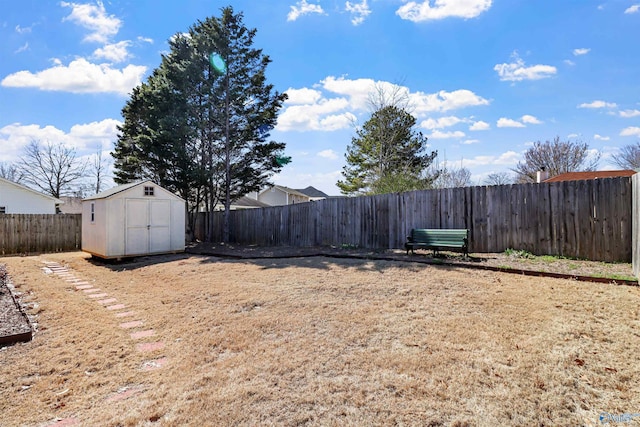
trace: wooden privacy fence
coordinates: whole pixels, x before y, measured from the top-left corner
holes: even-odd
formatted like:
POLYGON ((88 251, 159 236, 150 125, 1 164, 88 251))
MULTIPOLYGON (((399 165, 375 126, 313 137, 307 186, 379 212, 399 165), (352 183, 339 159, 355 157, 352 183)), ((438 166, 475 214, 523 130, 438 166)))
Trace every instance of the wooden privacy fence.
MULTIPOLYGON (((314 202, 258 209, 232 211, 230 217, 230 241, 239 244, 307 246, 351 245, 363 248, 402 248, 407 235, 412 228, 466 228, 470 230, 470 252, 501 252, 509 248, 535 253, 613 262, 631 262, 631 211, 632 191, 631 178, 604 179, 532 184, 470 187, 422 191, 351 198, 333 198, 314 202)), ((195 228, 196 238, 204 240, 204 224, 206 220, 213 233, 213 241, 222 241, 223 212, 216 212, 198 217, 195 228)))
POLYGON ((640 280, 640 174, 636 174, 632 176, 632 231, 632 263, 634 275, 640 280))
POLYGON ((79 250, 81 246, 81 214, 0 214, 0 255, 31 253, 46 253, 79 250))

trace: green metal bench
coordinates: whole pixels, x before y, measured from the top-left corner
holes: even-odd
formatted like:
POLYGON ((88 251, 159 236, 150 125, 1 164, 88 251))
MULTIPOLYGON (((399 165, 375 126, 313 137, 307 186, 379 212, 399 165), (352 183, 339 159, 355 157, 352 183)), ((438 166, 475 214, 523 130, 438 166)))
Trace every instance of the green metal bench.
POLYGON ((469 229, 412 229, 405 245, 408 255, 410 249, 413 254, 415 249, 433 249, 434 255, 441 250, 447 250, 463 252, 465 256, 468 256, 468 239, 469 229))

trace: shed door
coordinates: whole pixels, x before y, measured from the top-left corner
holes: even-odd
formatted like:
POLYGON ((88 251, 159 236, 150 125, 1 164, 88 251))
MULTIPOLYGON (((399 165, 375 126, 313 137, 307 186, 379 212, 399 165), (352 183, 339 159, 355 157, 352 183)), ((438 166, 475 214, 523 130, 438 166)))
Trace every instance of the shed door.
POLYGON ((149 233, 149 250, 151 253, 167 251, 171 250, 171 240, 170 242, 171 232, 170 228, 171 222, 171 202, 168 200, 151 200, 149 203, 149 233))
POLYGON ((170 226, 171 208, 169 200, 161 200, 127 199, 125 208, 126 214, 126 238, 125 255, 136 255, 168 251, 170 250, 170 226))

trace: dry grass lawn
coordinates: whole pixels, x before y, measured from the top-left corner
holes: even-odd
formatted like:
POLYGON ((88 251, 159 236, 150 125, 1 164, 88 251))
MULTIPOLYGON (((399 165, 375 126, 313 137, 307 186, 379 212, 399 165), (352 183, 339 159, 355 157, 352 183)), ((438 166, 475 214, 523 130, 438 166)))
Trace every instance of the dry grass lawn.
POLYGON ((640 288, 536 278, 481 271, 396 262, 314 258, 242 261, 183 255, 150 258, 137 263, 104 265, 90 261, 84 253, 70 253, 4 259, 14 283, 38 319, 39 330, 32 341, 0 350, 0 426, 44 426, 59 418, 75 417, 79 425, 131 426, 276 425, 374 425, 467 426, 528 425, 600 425, 599 413, 640 413, 640 288), (57 261, 136 312, 145 327, 157 331, 148 341, 164 341, 165 348, 150 354, 139 352, 130 332, 117 326, 123 321, 59 277, 42 273, 43 260, 57 261), (167 356, 164 367, 149 372, 141 369, 146 360, 167 356), (126 387, 138 393, 122 401, 110 399, 126 387))

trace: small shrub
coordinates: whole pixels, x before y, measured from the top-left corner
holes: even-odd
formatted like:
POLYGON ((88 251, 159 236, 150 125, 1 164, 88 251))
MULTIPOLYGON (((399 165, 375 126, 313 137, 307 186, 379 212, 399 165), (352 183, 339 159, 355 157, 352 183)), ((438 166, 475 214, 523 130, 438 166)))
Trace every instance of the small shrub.
POLYGON ((531 254, 531 253, 525 250, 517 250, 510 248, 509 248, 504 251, 505 255, 516 258, 530 259, 535 257, 531 254))
POLYGON ((357 244, 343 243, 341 246, 342 249, 358 249, 358 245, 357 244))

